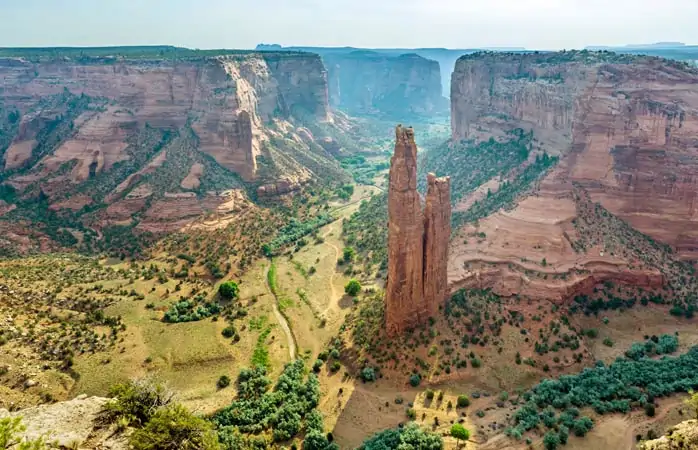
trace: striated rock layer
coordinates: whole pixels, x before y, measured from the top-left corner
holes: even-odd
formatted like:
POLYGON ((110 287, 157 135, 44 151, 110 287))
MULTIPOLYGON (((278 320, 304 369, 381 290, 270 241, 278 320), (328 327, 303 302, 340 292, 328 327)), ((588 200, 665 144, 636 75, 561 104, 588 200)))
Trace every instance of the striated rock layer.
POLYGON ((439 63, 414 54, 407 54, 396 56, 382 54, 370 51, 357 51, 349 53, 324 53, 323 57, 328 69, 330 103, 334 107, 339 107, 355 114, 379 113, 388 114, 402 114, 406 112, 414 114, 428 114, 448 111, 448 102, 442 95, 439 63))
MULTIPOLYGON (((297 126, 299 120, 312 124, 320 122, 333 126, 329 110, 327 74, 320 56, 307 53, 227 53, 216 56, 154 59, 45 57, 34 62, 20 57, 0 59, 0 180, 17 191, 17 198, 25 202, 44 196, 51 211, 100 210, 88 219, 98 227, 115 224, 130 224, 134 215, 145 219, 147 231, 170 231, 227 202, 225 192, 250 187, 259 188, 258 194, 266 196, 288 193, 315 179, 343 177, 339 164, 306 130, 297 126)), ((0 216, 8 211, 12 206, 0 208, 0 216)))
POLYGON ((698 180, 698 73, 677 62, 655 58, 588 52, 562 52, 546 54, 475 54, 460 58, 453 73, 451 91, 453 141, 486 139, 515 128, 533 129, 537 146, 551 154, 565 157, 565 171, 557 177, 580 185, 590 193, 591 198, 641 231, 676 248, 684 259, 698 259, 698 216, 696 200, 698 180))
POLYGON ((388 273, 386 291, 386 326, 389 334, 395 335, 426 321, 429 317, 434 315, 447 293, 447 261, 451 211, 450 198, 450 182, 448 178, 437 178, 431 173, 428 178, 429 185, 426 202, 426 208, 423 213, 417 188, 417 149, 412 128, 396 128, 396 144, 390 167, 388 205, 389 220, 388 225, 388 273))

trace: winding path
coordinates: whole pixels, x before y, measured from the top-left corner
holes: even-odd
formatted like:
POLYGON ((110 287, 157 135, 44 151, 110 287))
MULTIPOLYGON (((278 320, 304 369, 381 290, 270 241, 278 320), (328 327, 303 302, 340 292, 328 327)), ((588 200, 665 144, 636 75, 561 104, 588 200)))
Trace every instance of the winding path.
POLYGON ((290 357, 292 361, 296 359, 296 355, 297 351, 295 338, 288 322, 284 316, 280 311, 278 307, 279 300, 275 292, 271 288, 269 284, 269 271, 271 267, 271 262, 266 268, 264 274, 265 280, 265 284, 268 290, 274 298, 275 300, 272 305, 274 314, 282 329, 287 339, 290 357))

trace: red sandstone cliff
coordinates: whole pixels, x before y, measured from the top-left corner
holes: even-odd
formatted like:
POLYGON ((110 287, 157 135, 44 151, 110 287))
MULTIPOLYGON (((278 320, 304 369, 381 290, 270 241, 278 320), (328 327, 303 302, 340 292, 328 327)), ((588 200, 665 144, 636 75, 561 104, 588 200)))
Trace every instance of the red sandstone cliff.
POLYGON ((654 58, 586 52, 563 52, 547 54, 478 54, 462 57, 456 64, 451 87, 453 140, 485 140, 516 128, 533 130, 535 150, 562 157, 558 166, 541 181, 534 193, 509 211, 499 211, 474 225, 466 225, 458 234, 450 255, 449 280, 453 288, 463 286, 493 287, 502 294, 523 293, 534 297, 563 298, 602 279, 627 279, 648 286, 657 286, 663 282, 656 265, 647 265, 647 255, 621 249, 635 246, 624 230, 599 227, 594 233, 609 233, 582 253, 571 245, 580 240, 579 219, 589 209, 580 202, 576 189, 639 231, 676 248, 684 259, 695 259, 698 254, 698 216, 695 203, 698 180, 698 73, 679 63, 654 58))
MULTIPOLYGON (((153 209, 142 217, 156 230, 159 218, 175 221, 192 217, 191 211, 210 210, 229 197, 220 193, 244 187, 241 181, 262 186, 261 195, 287 192, 310 180, 342 172, 337 163, 311 138, 302 140, 295 114, 302 112, 304 121, 330 122, 326 69, 318 55, 294 53, 242 53, 208 57, 196 57, 180 59, 56 58, 34 62, 20 58, 0 58, 0 112, 19 113, 19 124, 6 124, 11 138, 6 147, 0 139, 0 175, 24 197, 46 194, 53 209, 79 209, 86 205, 106 203, 111 206, 96 216, 104 223, 122 223, 141 210, 164 204, 172 205, 172 210, 153 209), (196 193, 201 200, 196 208, 188 208, 180 196, 165 198, 165 194, 196 193), (318 167, 303 164, 310 154, 318 167), (293 142, 293 151, 286 151, 286 143, 293 142)), ((163 229, 171 229, 173 224, 163 224, 163 229)))
POLYGON ((423 213, 417 186, 417 149, 412 128, 396 128, 396 142, 394 155, 391 159, 388 199, 388 272, 386 292, 386 327, 389 334, 395 335, 424 322, 438 311, 438 306, 445 300, 447 292, 447 261, 451 214, 449 178, 438 178, 429 173, 426 207, 423 213))

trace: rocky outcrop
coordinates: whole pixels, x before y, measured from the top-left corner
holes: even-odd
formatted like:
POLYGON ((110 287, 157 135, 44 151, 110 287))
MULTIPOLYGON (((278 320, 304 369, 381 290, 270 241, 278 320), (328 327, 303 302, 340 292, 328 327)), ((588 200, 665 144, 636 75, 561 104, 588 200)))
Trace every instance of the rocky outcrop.
POLYGON ((429 114, 447 111, 448 105, 447 101, 442 95, 439 62, 423 58, 415 54, 387 55, 369 51, 358 51, 351 53, 331 53, 323 54, 323 59, 328 69, 329 83, 329 95, 333 106, 355 114, 374 114, 378 113, 396 116, 406 113, 415 114, 429 114))
POLYGON ((80 396, 72 400, 34 407, 10 413, 6 410, 0 409, 0 418, 9 417, 20 417, 27 430, 21 434, 23 439, 34 440, 42 437, 48 442, 54 443, 61 448, 101 449, 124 450, 128 448, 128 442, 121 433, 115 433, 114 427, 100 427, 98 423, 99 414, 110 399, 105 398, 80 396))
POLYGON ((666 281, 661 272, 660 257, 647 256, 656 250, 644 250, 647 240, 634 229, 676 249, 680 258, 692 260, 698 256, 698 234, 695 198, 698 191, 698 72, 676 62, 656 58, 588 52, 563 52, 544 54, 502 54, 482 53, 459 58, 452 79, 452 137, 454 141, 498 139, 516 128, 534 131, 531 158, 544 152, 561 158, 556 167, 535 184, 532 195, 519 199, 514 207, 498 211, 456 232, 450 254, 449 279, 451 286, 493 288, 502 295, 523 294, 531 297, 561 300, 606 279, 655 289, 666 281), (605 213, 589 221, 597 226, 581 231, 580 221, 590 210, 579 207, 586 201, 623 220, 602 222, 611 216, 605 213), (581 249, 586 236, 606 235, 581 249), (581 202, 579 192, 584 192, 590 199, 581 202))
POLYGON ((638 450, 694 450, 698 449, 698 420, 689 420, 680 423, 672 428, 663 436, 657 439, 645 441, 638 445, 638 450))
POLYGON ((131 216, 140 213, 150 221, 149 230, 158 223, 178 223, 169 213, 162 222, 152 216, 163 211, 185 214, 179 218, 189 222, 196 218, 195 212, 215 210, 218 193, 250 185, 268 196, 288 192, 313 179, 342 177, 341 167, 308 132, 296 133, 298 122, 327 122, 327 127, 333 127, 328 100, 327 72, 319 55, 295 52, 222 52, 219 56, 149 59, 66 57, 43 57, 36 61, 18 58, 0 58, 0 121, 6 120, 7 111, 20 114, 16 125, 6 127, 12 134, 6 147, 0 141, 0 177, 24 199, 45 195, 53 211, 105 205, 102 212, 91 216, 99 218, 99 225, 129 223, 131 216), (164 197, 166 193, 178 193, 196 191, 197 198, 164 197), (306 160, 311 160, 317 165, 307 168, 306 160), (69 200, 79 196, 80 205, 69 200))
POLYGON ((549 54, 480 54, 464 56, 457 63, 452 82, 452 131, 454 140, 488 138, 503 130, 518 128, 531 129, 539 146, 550 154, 567 156, 565 178, 587 188, 592 198, 639 230, 678 249, 685 259, 698 258, 698 215, 695 202, 698 182, 698 97, 694 94, 698 88, 698 73, 677 62, 655 58, 588 52, 562 52, 549 54))
POLYGON ((438 310, 438 305, 445 299, 446 289, 448 242, 450 235, 450 183, 448 178, 437 178, 429 173, 426 208, 423 214, 417 189, 417 149, 412 128, 396 128, 396 140, 395 151, 391 161, 388 200, 388 272, 386 292, 386 327, 389 334, 395 335, 424 322, 438 310))

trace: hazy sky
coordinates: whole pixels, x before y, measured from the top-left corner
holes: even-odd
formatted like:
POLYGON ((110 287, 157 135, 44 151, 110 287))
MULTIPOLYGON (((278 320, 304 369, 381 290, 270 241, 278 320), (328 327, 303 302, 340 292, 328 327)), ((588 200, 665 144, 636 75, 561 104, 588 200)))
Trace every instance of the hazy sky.
POLYGON ((198 48, 251 48, 260 42, 299 45, 378 47, 440 47, 459 48, 509 46, 546 49, 579 48, 588 45, 614 45, 663 41, 679 41, 698 44, 698 0, 115 0, 0 0, 0 46, 68 46, 168 44, 198 48))

